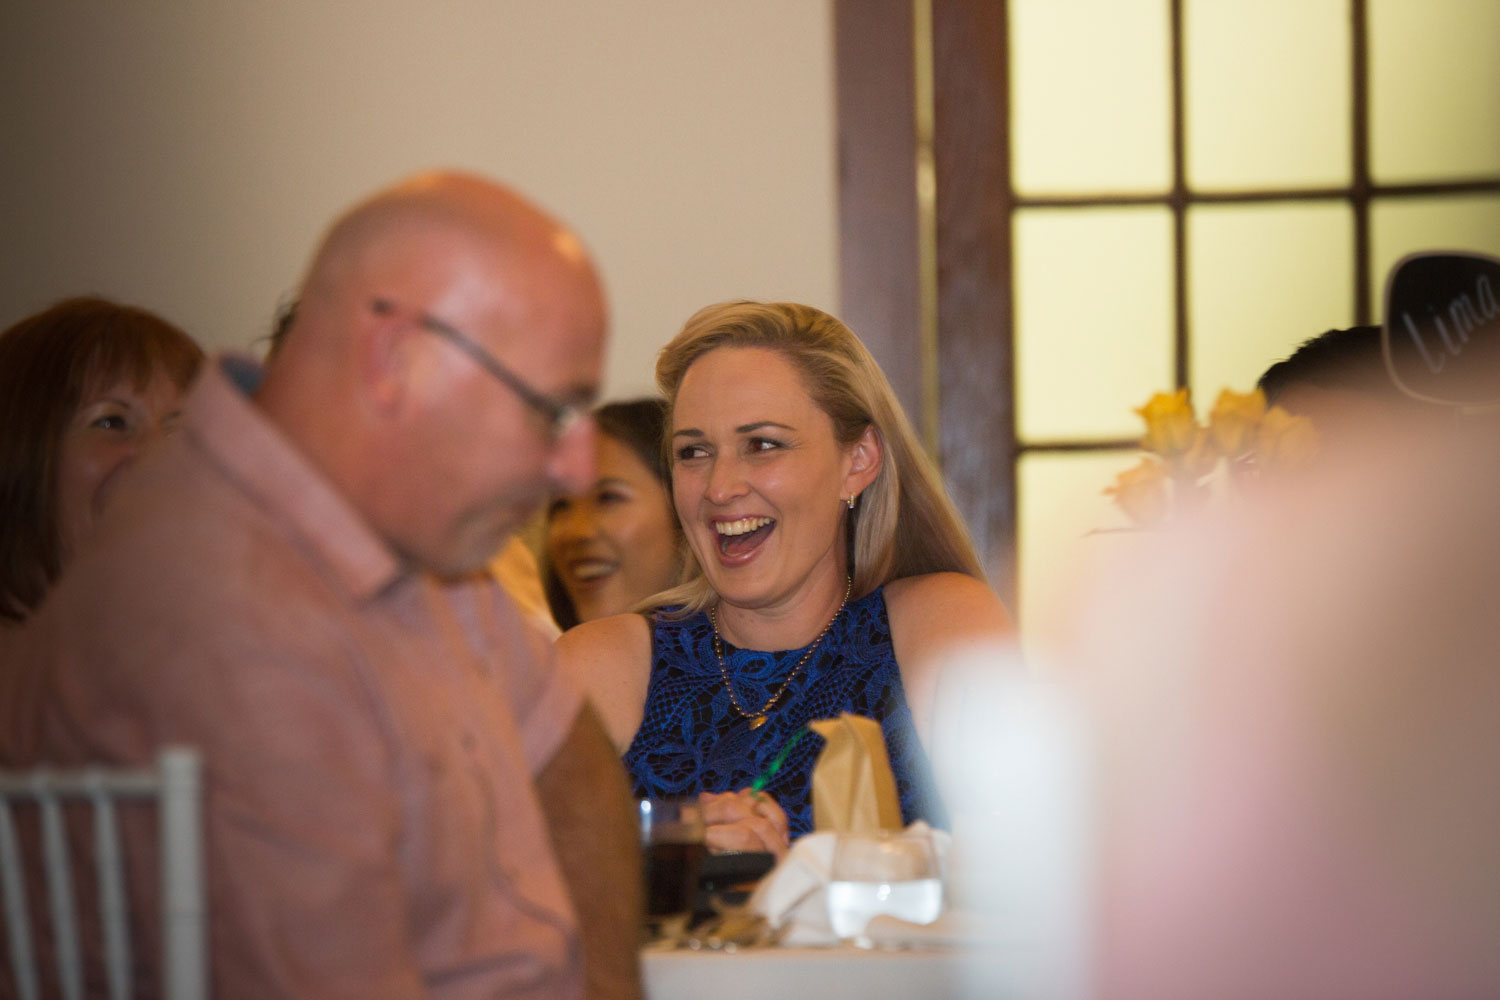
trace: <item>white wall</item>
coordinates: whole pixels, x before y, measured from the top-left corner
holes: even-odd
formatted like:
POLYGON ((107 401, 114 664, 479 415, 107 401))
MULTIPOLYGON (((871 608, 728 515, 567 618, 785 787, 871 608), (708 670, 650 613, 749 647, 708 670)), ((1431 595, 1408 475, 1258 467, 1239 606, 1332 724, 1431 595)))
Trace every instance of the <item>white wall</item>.
POLYGON ((196 0, 192 2, 7 0, 0 9, 0 133, 5 146, 0 174, 0 326, 66 295, 95 292, 157 309, 212 347, 248 347, 266 332, 275 304, 292 290, 325 223, 349 202, 410 171, 433 165, 457 165, 508 180, 578 228, 601 262, 614 313, 606 389, 614 396, 647 390, 653 353, 700 305, 730 297, 789 298, 837 310, 836 180, 831 0, 478 0, 322 2, 287 0, 196 0))

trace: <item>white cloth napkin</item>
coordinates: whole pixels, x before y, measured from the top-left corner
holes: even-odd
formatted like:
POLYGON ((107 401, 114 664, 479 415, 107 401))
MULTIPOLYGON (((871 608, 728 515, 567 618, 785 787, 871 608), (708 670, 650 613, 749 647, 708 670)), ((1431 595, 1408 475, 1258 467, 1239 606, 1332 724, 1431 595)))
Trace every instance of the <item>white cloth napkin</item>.
MULTIPOLYGON (((807 834, 794 842, 787 856, 760 882, 747 905, 776 928, 786 927, 781 943, 791 946, 820 946, 841 944, 830 923, 826 895, 837 837, 832 831, 807 834)), ((946 944, 967 936, 946 914, 933 925, 917 925, 885 915, 872 919, 864 935, 878 945, 896 947, 905 945, 946 944)), ((930 838, 946 883, 947 861, 952 836, 919 820, 896 836, 930 838)))

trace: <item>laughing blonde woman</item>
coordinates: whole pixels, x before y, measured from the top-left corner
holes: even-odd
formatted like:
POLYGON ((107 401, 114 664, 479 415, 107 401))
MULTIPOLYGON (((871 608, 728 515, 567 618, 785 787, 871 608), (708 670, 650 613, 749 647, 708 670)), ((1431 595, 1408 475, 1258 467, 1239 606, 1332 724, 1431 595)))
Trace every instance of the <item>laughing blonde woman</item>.
POLYGON ((986 581, 959 517, 874 359, 844 323, 813 307, 782 303, 731 302, 702 309, 661 352, 655 374, 668 405, 667 441, 673 502, 693 561, 687 582, 652 599, 650 610, 585 623, 559 640, 561 657, 585 678, 641 797, 705 793, 713 849, 785 851, 789 840, 812 828, 810 780, 823 741, 812 734, 798 742, 760 796, 747 789, 809 721, 851 712, 881 723, 906 821, 944 822, 924 747, 937 669, 948 646, 1010 635, 1010 619, 986 581))

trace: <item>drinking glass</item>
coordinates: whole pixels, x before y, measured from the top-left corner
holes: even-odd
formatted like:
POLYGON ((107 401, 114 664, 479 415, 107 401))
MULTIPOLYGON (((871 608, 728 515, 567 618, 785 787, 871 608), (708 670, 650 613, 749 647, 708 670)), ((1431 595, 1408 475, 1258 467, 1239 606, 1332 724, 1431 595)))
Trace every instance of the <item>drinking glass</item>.
POLYGON ((830 925, 837 936, 860 947, 873 947, 865 932, 869 921, 876 915, 889 915, 911 923, 926 924, 935 921, 942 911, 943 893, 941 874, 931 837, 924 833, 881 832, 837 835, 827 893, 830 925))
POLYGON ((651 935, 658 935, 685 926, 693 908, 705 852, 703 813, 696 799, 642 799, 636 805, 644 863, 646 894, 646 928, 651 935))

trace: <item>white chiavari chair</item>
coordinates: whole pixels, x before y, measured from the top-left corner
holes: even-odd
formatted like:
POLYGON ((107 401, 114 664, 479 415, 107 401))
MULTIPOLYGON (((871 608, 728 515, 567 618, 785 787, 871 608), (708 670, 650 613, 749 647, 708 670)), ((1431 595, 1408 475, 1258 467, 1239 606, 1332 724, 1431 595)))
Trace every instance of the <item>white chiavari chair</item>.
POLYGON ((162 751, 154 767, 128 769, 97 767, 62 769, 40 766, 22 770, 0 770, 0 909, 3 913, 16 1000, 40 1000, 41 977, 32 912, 47 914, 58 985, 64 1000, 81 1000, 84 994, 83 945, 73 886, 75 869, 64 817, 64 802, 81 801, 90 806, 101 952, 109 1000, 128 1000, 133 988, 131 933, 116 802, 132 800, 154 801, 158 808, 158 848, 161 885, 161 983, 165 1000, 205 1000, 208 993, 206 938, 206 893, 203 869, 201 761, 196 751, 173 747, 162 751), (41 840, 39 858, 24 850, 17 833, 17 814, 34 808, 41 840), (42 867, 45 905, 30 907, 25 859, 42 867))

